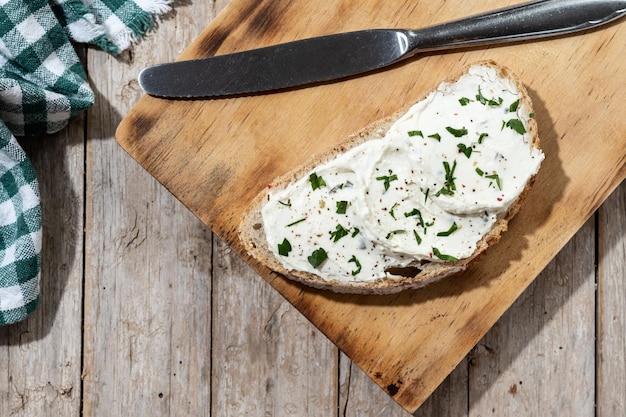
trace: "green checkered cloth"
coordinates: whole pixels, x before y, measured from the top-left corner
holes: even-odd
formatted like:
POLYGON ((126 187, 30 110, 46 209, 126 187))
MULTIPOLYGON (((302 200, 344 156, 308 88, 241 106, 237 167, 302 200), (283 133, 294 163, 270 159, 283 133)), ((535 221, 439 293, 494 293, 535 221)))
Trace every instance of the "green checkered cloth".
POLYGON ((94 104, 94 95, 88 83, 86 74, 73 47, 73 42, 93 45, 112 54, 119 54, 154 26, 154 16, 169 11, 169 0, 0 0, 0 326, 20 321, 36 309, 39 299, 42 229, 38 181, 32 165, 14 137, 57 132, 67 125, 70 119, 94 104))

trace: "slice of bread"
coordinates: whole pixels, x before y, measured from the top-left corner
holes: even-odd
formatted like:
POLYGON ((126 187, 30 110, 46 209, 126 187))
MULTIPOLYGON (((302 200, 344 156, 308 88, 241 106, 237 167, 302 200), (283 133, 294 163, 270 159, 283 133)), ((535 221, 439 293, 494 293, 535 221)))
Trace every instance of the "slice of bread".
MULTIPOLYGON (((498 242, 510 219, 516 214, 534 179, 543 157, 541 150, 530 97, 519 79, 507 69, 491 61, 485 61, 471 65, 459 76, 441 83, 436 89, 417 101, 416 105, 401 110, 383 119, 376 121, 350 136, 328 151, 311 159, 305 164, 273 181, 251 203, 240 223, 239 235, 245 249, 248 253, 270 269, 292 279, 314 287, 344 293, 388 294, 411 288, 418 288, 464 270, 492 245, 498 242), (344 270, 349 263, 353 273, 339 273, 319 265, 334 256, 330 251, 317 259, 308 257, 310 265, 302 264, 302 267, 294 267, 287 260, 292 261, 297 255, 298 249, 285 255, 284 250, 276 249, 276 242, 281 243, 282 235, 272 236, 276 233, 289 233, 292 240, 306 233, 306 227, 315 228, 318 220, 305 221, 314 212, 330 212, 323 201, 309 190, 312 205, 316 209, 306 214, 297 213, 290 220, 282 212, 272 217, 272 207, 263 208, 281 192, 296 192, 298 185, 312 183, 311 175, 326 164, 337 164, 340 157, 347 158, 350 151, 359 153, 353 158, 360 159, 351 169, 363 169, 366 173, 356 172, 357 177, 371 177, 354 201, 356 212, 348 229, 337 223, 337 229, 332 231, 338 215, 333 214, 333 224, 329 223, 328 232, 311 231, 311 236, 300 251, 299 256, 305 260, 313 249, 333 248, 342 237, 346 243, 357 235, 362 236, 359 249, 374 247, 380 252, 377 256, 386 263, 382 275, 377 260, 372 261, 379 269, 378 273, 368 266, 366 250, 359 252, 359 258, 355 257, 356 248, 347 249, 343 260, 344 270), (474 111, 477 120, 482 117, 477 113, 491 111, 490 116, 502 114, 497 127, 488 139, 460 125, 459 120, 449 122, 457 128, 446 128, 450 134, 443 131, 443 135, 413 130, 407 132, 411 138, 397 138, 411 121, 411 116, 404 116, 417 106, 424 114, 429 111, 439 115, 439 111, 432 110, 446 94, 453 94, 458 83, 463 88, 464 83, 471 83, 475 77, 480 82, 475 95, 461 97, 459 107, 472 103, 462 111, 474 111), (446 157, 448 162, 443 162, 444 174, 439 161, 422 179, 406 178, 405 187, 393 185, 396 189, 386 194, 390 187, 390 176, 379 174, 383 167, 391 173, 394 163, 390 154, 376 155, 376 149, 364 151, 374 145, 387 146, 386 141, 397 140, 412 141, 414 136, 420 140, 420 147, 410 144, 415 151, 408 155, 396 155, 401 163, 406 158, 419 159, 419 164, 427 165, 442 152, 440 148, 431 156, 427 145, 440 146, 448 141, 456 153, 446 157), (529 154, 533 164, 522 164, 514 161, 519 156, 515 154, 506 155, 500 148, 493 150, 481 148, 483 140, 496 141, 500 131, 510 134, 510 130, 517 130, 522 145, 529 154), (481 223, 476 219, 483 219, 489 227, 464 249, 466 253, 462 256, 448 256, 445 237, 457 231, 457 220, 464 232, 470 233, 474 224, 481 223), (436 210, 445 210, 445 216, 433 217, 430 223, 422 219, 413 218, 406 201, 417 196, 406 194, 411 187, 425 193, 424 203, 437 205, 436 210), (385 237, 376 231, 382 220, 392 222, 391 217, 406 226, 408 220, 414 221, 412 233, 410 229, 390 231, 385 237), (470 191, 462 190, 472 181, 479 184, 489 196, 494 195, 501 202, 501 196, 510 200, 497 204, 491 197, 473 201, 470 191), (393 192, 398 192, 394 206, 379 207, 368 196, 376 187, 380 188, 380 202, 393 192), (512 103, 497 99, 490 87, 490 83, 506 86, 507 94, 514 94, 518 100, 512 103), (516 172, 510 174, 503 185, 495 169, 484 172, 480 167, 487 163, 496 165, 500 173, 514 170, 512 166, 517 163, 516 172), (469 177, 468 170, 476 171, 475 178, 459 180, 452 175, 459 160, 459 170, 469 177), (419 249, 422 234, 431 234, 439 246, 429 243, 426 248, 419 249), (438 227, 439 233, 429 232, 426 226, 434 225, 435 220, 446 225, 438 227), (513 190, 503 191, 518 177, 522 178, 513 190), (497 161, 483 160, 489 152, 493 152, 497 161), (396 245, 402 238, 392 236, 396 232, 402 232, 404 240, 396 245), (398 204, 405 204, 404 210, 393 211, 398 204), (406 250, 414 236, 417 241, 412 248, 406 250), (298 224, 299 232, 293 235, 294 224, 298 224), (390 139, 392 132, 396 131, 396 139, 390 139), (437 175, 445 177, 446 181, 436 179, 437 175), (367 157, 375 161, 367 164, 367 157), (268 242, 269 235, 275 240, 268 242), (312 238, 320 241, 311 242, 312 238), (418 188, 415 184, 424 185, 418 188)), ((341 185, 321 184, 327 188, 324 195, 331 195, 345 184, 354 185, 349 181, 344 181, 341 185)), ((278 200, 277 210, 292 203, 278 200)), ((330 199, 328 203, 334 214, 335 201, 330 199)), ((471 113, 466 121, 475 119, 471 113)), ((344 202, 343 213, 347 209, 344 202)), ((351 211, 353 201, 349 201, 351 211)), ((341 212, 337 204, 337 213, 341 212)), ((444 107, 442 113, 448 112, 444 107)))

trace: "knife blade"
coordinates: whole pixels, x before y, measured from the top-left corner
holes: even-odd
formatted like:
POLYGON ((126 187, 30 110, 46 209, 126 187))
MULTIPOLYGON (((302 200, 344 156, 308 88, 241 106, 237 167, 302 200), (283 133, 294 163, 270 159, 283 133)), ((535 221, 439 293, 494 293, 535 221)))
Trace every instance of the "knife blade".
POLYGON ((626 0, 540 0, 509 7, 421 29, 376 29, 356 31, 304 39, 246 51, 212 57, 166 63, 145 68, 139 75, 139 84, 147 94, 167 98, 201 98, 224 97, 269 92, 344 79, 382 69, 419 53, 548 37, 578 32, 599 26, 623 17, 626 13, 626 0))

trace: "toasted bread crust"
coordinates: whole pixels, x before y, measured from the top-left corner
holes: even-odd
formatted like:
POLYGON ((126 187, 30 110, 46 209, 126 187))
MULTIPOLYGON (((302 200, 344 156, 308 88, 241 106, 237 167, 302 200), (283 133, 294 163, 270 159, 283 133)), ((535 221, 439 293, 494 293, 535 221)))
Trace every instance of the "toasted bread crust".
MULTIPOLYGON (((520 196, 511 204, 506 212, 500 215, 495 225, 477 244, 476 249, 472 255, 456 262, 437 263, 433 262, 416 265, 417 273, 411 276, 389 275, 382 279, 366 282, 362 281, 344 282, 324 279, 314 274, 292 270, 286 270, 267 246, 262 219, 261 210, 267 198, 269 189, 281 189, 300 178, 316 166, 332 159, 336 156, 366 141, 382 138, 396 120, 407 112, 410 105, 382 119, 376 121, 350 136, 336 146, 323 153, 310 158, 307 162, 278 178, 255 197, 241 220, 239 227, 239 236, 245 250, 252 256, 270 269, 291 279, 319 289, 325 289, 340 293, 367 294, 389 294, 408 289, 419 288, 467 269, 469 265, 477 261, 487 248, 497 243, 502 233, 507 230, 508 223, 518 212, 534 180, 534 176, 530 178, 520 196)), ((490 66, 498 72, 500 76, 514 83, 521 96, 520 106, 526 106, 528 113, 532 112, 532 102, 521 81, 506 68, 491 61, 482 61, 469 66, 460 74, 443 82, 454 82, 466 73, 471 66, 478 65, 490 66)), ((531 117, 528 121, 528 132, 532 140, 531 147, 539 149, 540 145, 535 119, 531 117)), ((429 92, 413 102, 418 102, 427 96, 429 92)))

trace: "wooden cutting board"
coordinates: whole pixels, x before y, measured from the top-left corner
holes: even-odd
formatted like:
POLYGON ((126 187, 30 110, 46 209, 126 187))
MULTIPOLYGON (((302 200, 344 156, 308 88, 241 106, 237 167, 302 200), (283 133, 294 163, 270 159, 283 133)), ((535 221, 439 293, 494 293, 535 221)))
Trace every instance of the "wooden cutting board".
MULTIPOLYGON (((351 80, 273 94, 218 100, 167 100, 144 96, 125 118, 115 134, 120 145, 267 280, 405 409, 413 413, 535 278, 626 175, 626 117, 622 114, 626 105, 626 22, 617 22, 606 27, 575 36, 489 48, 481 48, 421 56, 390 69, 351 80), (480 264, 463 274, 422 289, 388 296, 350 296, 314 290, 290 282, 259 265, 243 253, 235 233, 241 214, 252 198, 273 179, 369 123, 409 103, 444 79, 459 73, 468 63, 490 58, 516 72, 526 84, 533 100, 546 159, 525 205, 497 246, 493 246, 480 264)), ((513 4, 512 0, 486 0, 482 2, 350 0, 329 0, 321 4, 304 0, 234 0, 178 59, 188 59, 237 51, 307 37, 345 31, 381 27, 421 27, 513 4)))

